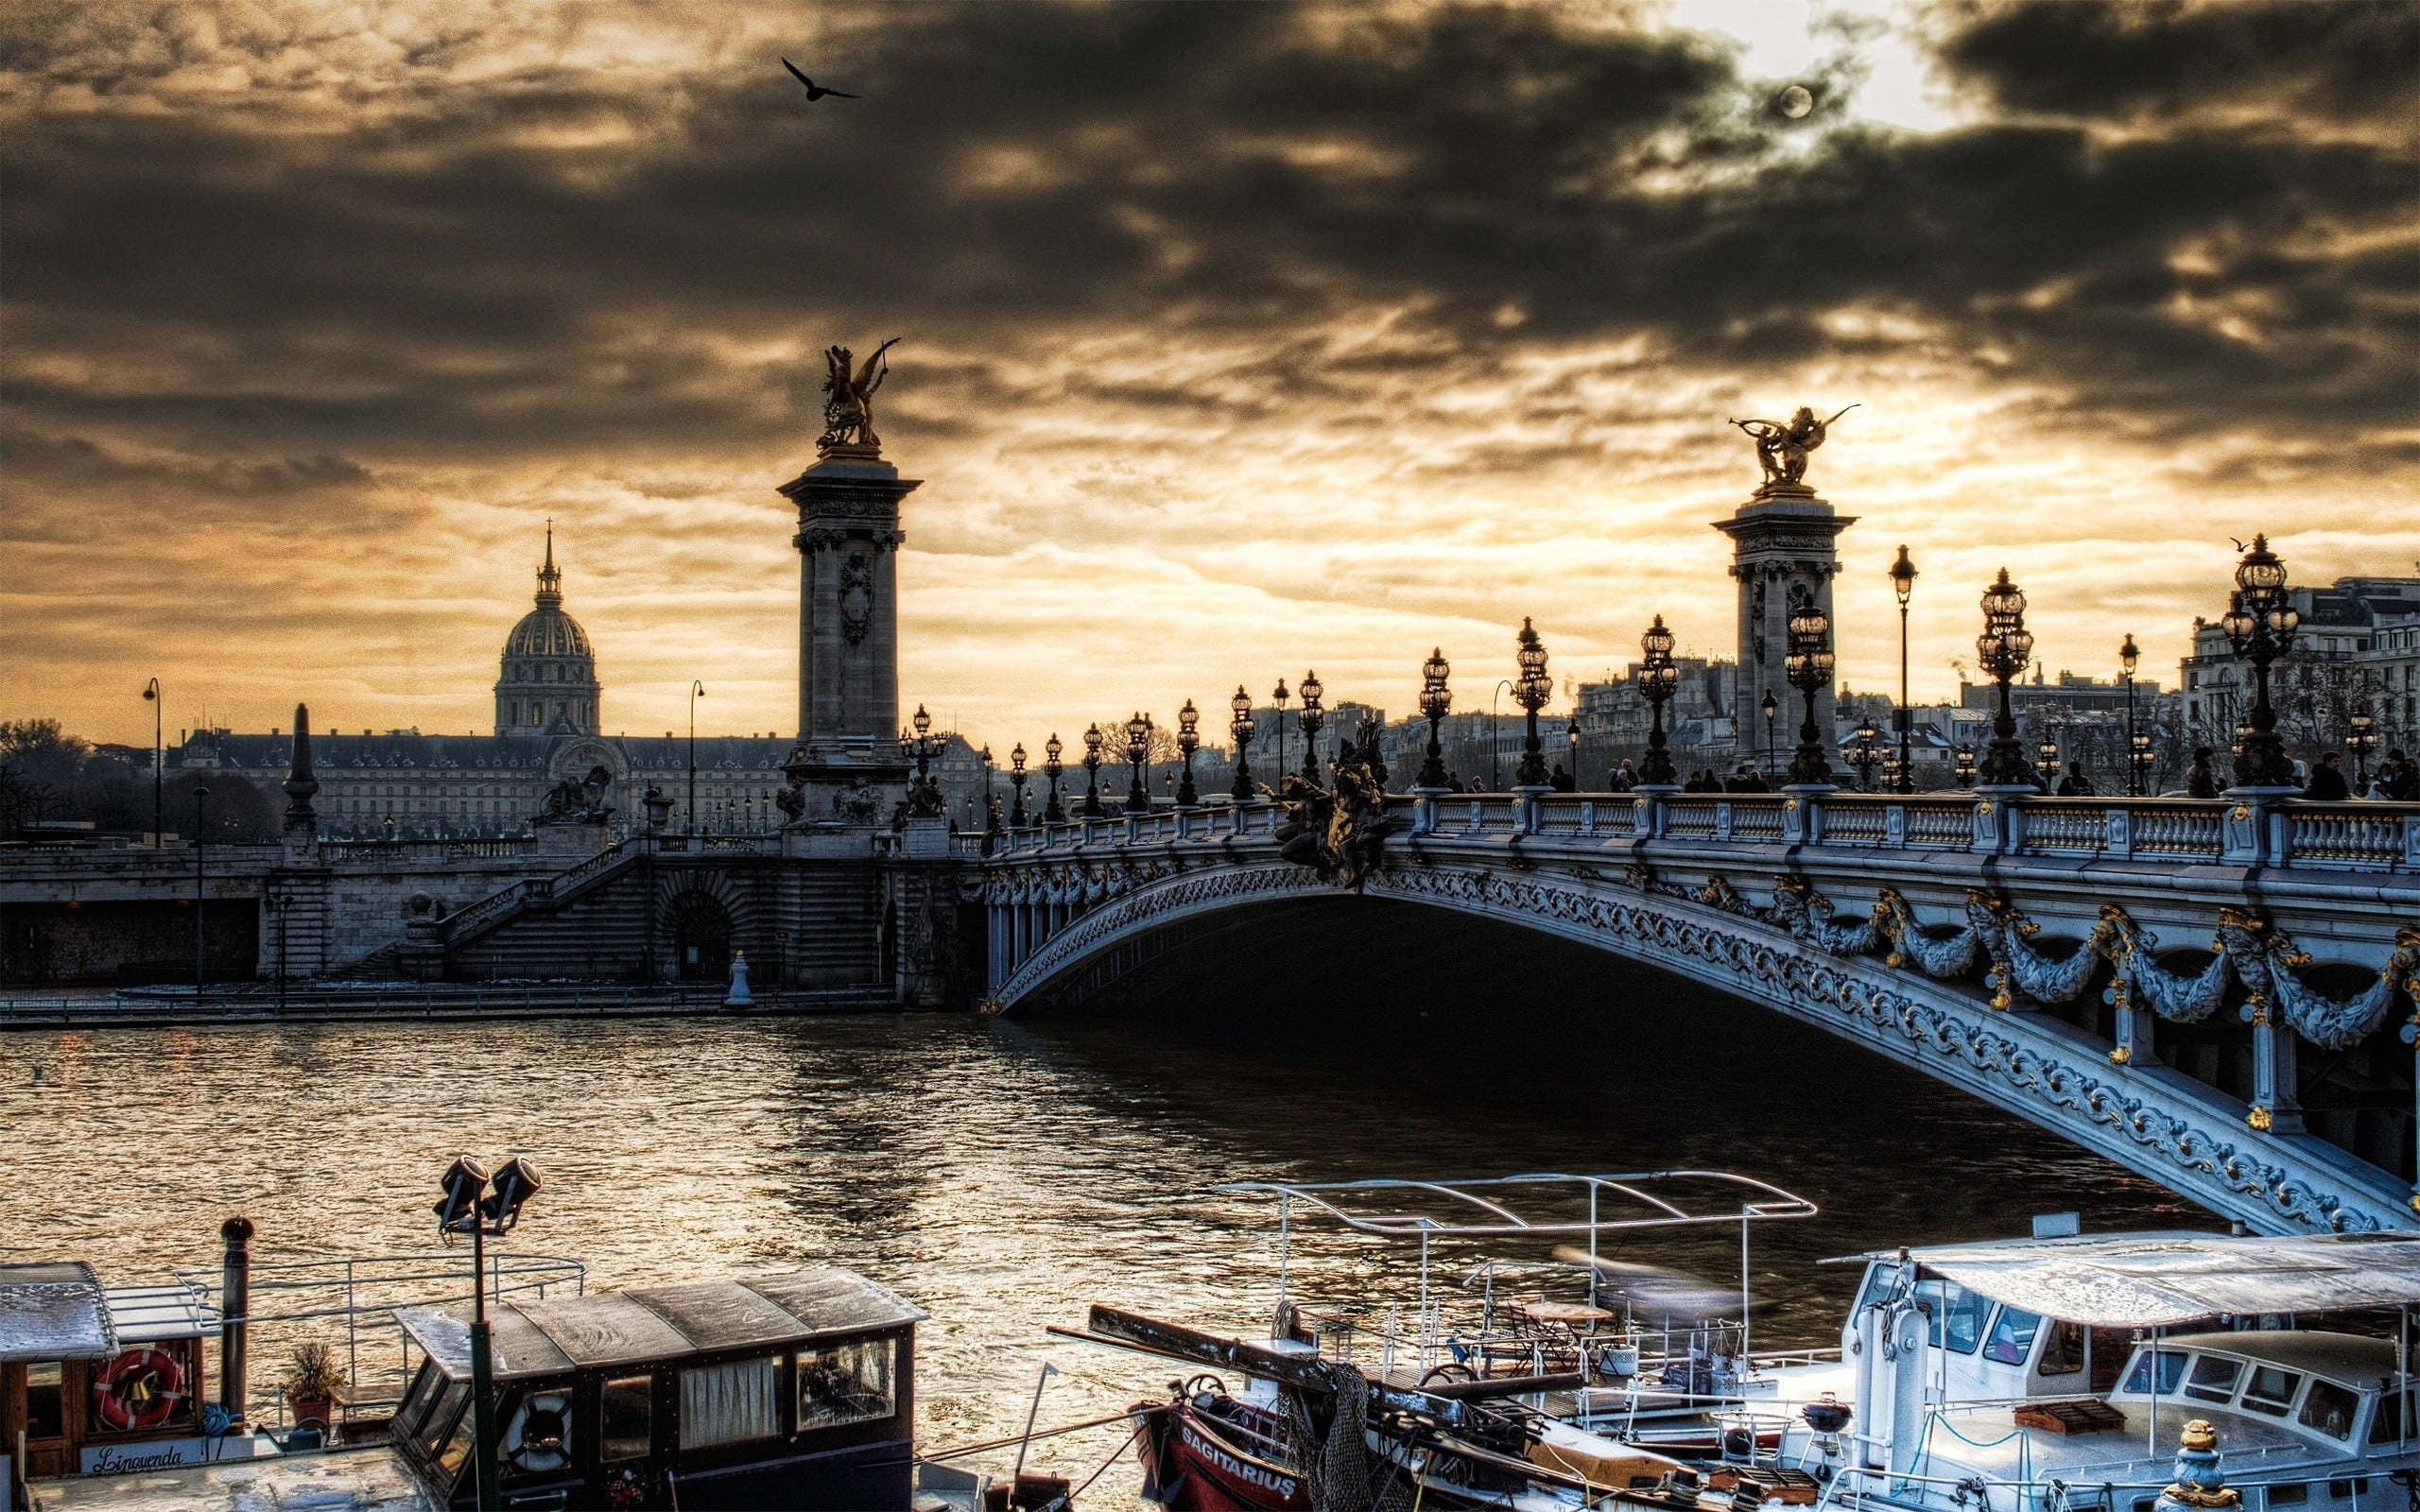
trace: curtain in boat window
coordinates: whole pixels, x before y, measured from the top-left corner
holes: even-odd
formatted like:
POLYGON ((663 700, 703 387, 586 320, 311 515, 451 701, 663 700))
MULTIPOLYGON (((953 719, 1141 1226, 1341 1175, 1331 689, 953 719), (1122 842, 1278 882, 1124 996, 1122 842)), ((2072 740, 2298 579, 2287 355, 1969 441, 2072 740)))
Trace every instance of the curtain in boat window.
POLYGON ((686 1450, 773 1436, 779 1430, 776 1358, 767 1357, 683 1370, 681 1376, 680 1445, 686 1450))

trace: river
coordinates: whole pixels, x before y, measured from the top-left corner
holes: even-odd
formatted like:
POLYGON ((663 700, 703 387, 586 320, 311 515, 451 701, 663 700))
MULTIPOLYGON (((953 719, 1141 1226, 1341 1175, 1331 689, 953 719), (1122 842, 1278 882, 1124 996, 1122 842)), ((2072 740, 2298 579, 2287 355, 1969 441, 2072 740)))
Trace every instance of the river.
MULTIPOLYGON (((1772 1014, 1647 971, 1557 948, 1526 954, 1511 999, 1488 993, 1504 972, 1402 973, 1344 1007, 1334 986, 1270 964, 1248 1009, 1232 988, 1178 1011, 1027 1022, 950 1016, 503 1024, 434 1030, 409 1024, 59 1033, 0 1037, 0 1253, 11 1259, 89 1259, 113 1282, 216 1263, 218 1222, 240 1211, 259 1225, 258 1258, 430 1249, 435 1178, 457 1151, 527 1154, 546 1177, 510 1247, 579 1257, 595 1287, 823 1263, 847 1264, 896 1289, 933 1314, 920 1334, 920 1441, 928 1450, 1018 1431, 1041 1364, 1058 1366, 1041 1409, 1045 1425, 1109 1413, 1161 1389, 1180 1367, 1046 1336, 1046 1324, 1079 1325, 1094 1300, 1244 1330, 1264 1329, 1274 1297, 1275 1223, 1268 1202, 1208 1193, 1221 1180, 1721 1167, 1773 1180, 1823 1205, 1818 1219, 1760 1226, 1753 1260, 1759 1344, 1833 1343, 1855 1272, 1813 1263, 1864 1247, 2023 1232, 2032 1212, 2077 1208, 2089 1229, 2214 1222, 2180 1198, 1912 1072, 1772 1014)), ((1304 1226, 1291 1247, 1300 1290, 1409 1296, 1413 1256, 1367 1237, 1304 1226)), ((1610 1251, 1737 1285, 1737 1229, 1608 1246, 1610 1251)), ((1114 1427, 1037 1444, 1033 1463, 1081 1479, 1117 1446, 1114 1427)), ((1136 1486, 1130 1456, 1087 1499, 1126 1505, 1136 1486)))

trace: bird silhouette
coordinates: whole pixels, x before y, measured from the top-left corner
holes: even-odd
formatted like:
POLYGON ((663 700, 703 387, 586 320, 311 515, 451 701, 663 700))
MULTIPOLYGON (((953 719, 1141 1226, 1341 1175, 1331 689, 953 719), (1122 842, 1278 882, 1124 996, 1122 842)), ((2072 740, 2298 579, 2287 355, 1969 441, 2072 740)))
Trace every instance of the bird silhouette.
POLYGON ((820 86, 815 83, 785 57, 782 60, 785 67, 805 89, 810 101, 820 100, 827 96, 856 99, 858 95, 820 86))

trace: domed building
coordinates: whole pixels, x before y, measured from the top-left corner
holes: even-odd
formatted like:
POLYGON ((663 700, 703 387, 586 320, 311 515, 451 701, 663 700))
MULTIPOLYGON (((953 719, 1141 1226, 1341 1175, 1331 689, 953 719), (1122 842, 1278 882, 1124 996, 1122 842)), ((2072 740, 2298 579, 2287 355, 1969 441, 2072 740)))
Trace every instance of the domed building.
POLYGON ((505 644, 495 696, 494 733, 498 736, 598 733, 600 687, 596 675, 594 650, 585 630, 562 610, 562 575, 552 559, 551 527, 548 527, 544 566, 538 571, 534 608, 514 626, 505 644))

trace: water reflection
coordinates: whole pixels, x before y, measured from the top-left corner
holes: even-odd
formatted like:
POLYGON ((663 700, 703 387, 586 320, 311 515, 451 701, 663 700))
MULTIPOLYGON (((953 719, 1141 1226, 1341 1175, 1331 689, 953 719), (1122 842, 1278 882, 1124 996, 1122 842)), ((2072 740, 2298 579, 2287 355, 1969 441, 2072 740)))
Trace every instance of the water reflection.
MULTIPOLYGON (((1201 971, 1126 1016, 1028 1023, 948 1018, 196 1030, 18 1036, 0 1040, 0 1232, 10 1258, 89 1258, 118 1280, 215 1263, 217 1222, 240 1211, 259 1224, 261 1256, 430 1248, 432 1182, 457 1151, 529 1154, 548 1178, 513 1245, 584 1258, 601 1286, 831 1262, 864 1270, 925 1306, 920 1431, 928 1448, 1015 1433, 1039 1363, 1057 1362, 1044 1421, 1102 1415, 1157 1388, 1177 1367, 1046 1338, 1046 1323, 1078 1324, 1093 1300, 1253 1329, 1273 1300, 1274 1225, 1265 1204, 1207 1194, 1220 1180, 1707 1166, 1742 1169, 1814 1198, 1822 1218, 1760 1229, 1754 1256, 1760 1340, 1819 1343, 1832 1335, 1853 1277, 1813 1261, 1872 1246, 2020 1231, 2031 1211, 2080 1207, 2089 1228, 2199 1221, 2196 1210, 2028 1125, 1824 1035, 1660 977, 1544 946, 1524 952, 1512 999, 1499 985, 1413 969, 1353 995, 1315 970, 1292 970, 1248 1012, 1231 985, 1201 971)), ((1292 1263, 1306 1290, 1409 1295, 1410 1259, 1364 1237, 1299 1231, 1292 1263)), ((1731 1283, 1737 1271, 1736 1229, 1639 1242, 1622 1253, 1731 1283)), ((1081 1477, 1116 1445, 1115 1428, 1037 1445, 1035 1463, 1081 1477)), ((1129 1466, 1103 1486, 1131 1497, 1129 1466)))

